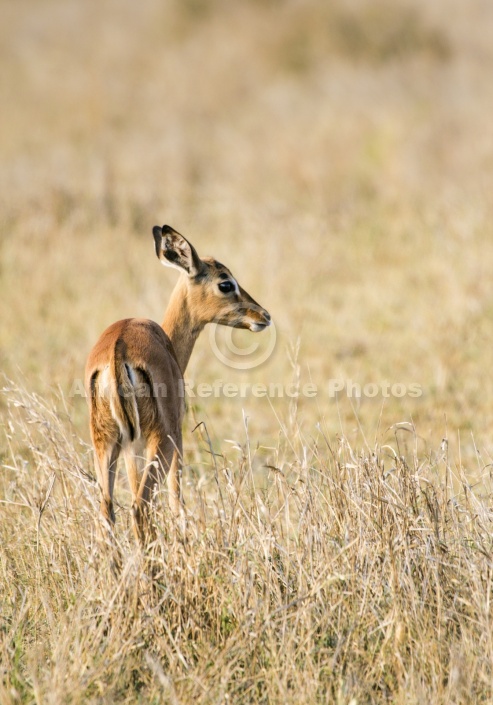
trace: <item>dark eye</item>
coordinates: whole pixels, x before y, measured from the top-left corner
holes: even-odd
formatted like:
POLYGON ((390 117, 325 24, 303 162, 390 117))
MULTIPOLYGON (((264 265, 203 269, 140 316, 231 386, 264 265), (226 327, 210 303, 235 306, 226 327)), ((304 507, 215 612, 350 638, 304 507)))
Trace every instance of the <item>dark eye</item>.
POLYGON ((232 281, 225 281, 218 284, 219 290, 223 293, 229 293, 235 290, 235 287, 232 281))

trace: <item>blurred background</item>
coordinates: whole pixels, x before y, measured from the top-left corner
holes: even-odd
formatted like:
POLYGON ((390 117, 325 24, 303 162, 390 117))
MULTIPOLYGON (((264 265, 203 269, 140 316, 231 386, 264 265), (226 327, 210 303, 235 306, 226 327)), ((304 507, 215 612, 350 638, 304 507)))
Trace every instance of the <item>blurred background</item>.
MULTIPOLYGON (((273 314, 277 335, 276 347, 266 362, 246 372, 225 367, 211 351, 209 335, 202 335, 186 375, 193 381, 317 384, 315 399, 196 399, 190 401, 188 436, 195 421, 205 421, 213 440, 245 439, 244 414, 252 437, 266 446, 295 429, 310 436, 322 428, 329 438, 342 433, 359 447, 394 437, 396 424, 413 424, 423 453, 446 437, 464 455, 479 448, 488 463, 492 452, 493 392, 490 370, 493 340, 493 5, 487 0, 333 0, 179 0, 134 2, 129 0, 1 0, 0 48, 1 120, 0 141, 0 366, 6 375, 45 395, 64 393, 76 431, 88 440, 86 400, 69 395, 75 379, 82 379, 86 355, 104 328, 119 318, 139 315, 161 321, 177 273, 161 267, 154 254, 151 226, 168 222, 192 241, 201 255, 211 254, 229 266, 247 291, 273 314), (326 384, 335 377, 359 383, 420 385, 420 397, 330 398, 326 384)), ((245 334, 237 343, 249 345, 253 336, 245 334)))

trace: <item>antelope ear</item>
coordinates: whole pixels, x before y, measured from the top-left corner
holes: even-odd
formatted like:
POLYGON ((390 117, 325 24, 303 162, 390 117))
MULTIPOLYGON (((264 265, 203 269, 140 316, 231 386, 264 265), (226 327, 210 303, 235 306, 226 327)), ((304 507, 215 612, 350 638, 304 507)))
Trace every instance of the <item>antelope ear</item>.
POLYGON ((162 227, 154 226, 153 231, 153 235, 155 243, 156 254, 163 265, 173 267, 186 272, 192 278, 198 275, 203 267, 202 261, 193 246, 180 234, 168 225, 162 227))

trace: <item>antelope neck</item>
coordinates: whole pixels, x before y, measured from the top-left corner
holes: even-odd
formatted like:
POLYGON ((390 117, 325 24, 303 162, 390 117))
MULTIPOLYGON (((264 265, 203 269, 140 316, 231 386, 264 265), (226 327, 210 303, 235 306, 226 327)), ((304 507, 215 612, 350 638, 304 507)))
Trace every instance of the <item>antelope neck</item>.
POLYGON ((162 324, 163 329, 170 339, 174 349, 180 369, 184 374, 196 341, 204 325, 194 317, 187 294, 188 294, 187 282, 181 276, 172 293, 162 324))

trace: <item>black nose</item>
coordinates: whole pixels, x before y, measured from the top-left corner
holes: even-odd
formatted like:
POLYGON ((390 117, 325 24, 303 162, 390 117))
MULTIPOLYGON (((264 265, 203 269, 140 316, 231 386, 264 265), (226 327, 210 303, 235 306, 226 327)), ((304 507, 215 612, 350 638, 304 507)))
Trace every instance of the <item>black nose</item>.
POLYGON ((265 318, 267 321, 271 321, 271 316, 268 312, 264 310, 263 314, 265 318))

